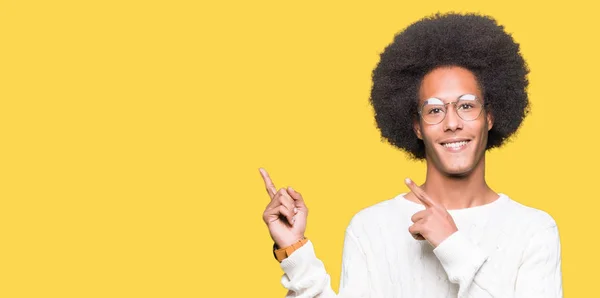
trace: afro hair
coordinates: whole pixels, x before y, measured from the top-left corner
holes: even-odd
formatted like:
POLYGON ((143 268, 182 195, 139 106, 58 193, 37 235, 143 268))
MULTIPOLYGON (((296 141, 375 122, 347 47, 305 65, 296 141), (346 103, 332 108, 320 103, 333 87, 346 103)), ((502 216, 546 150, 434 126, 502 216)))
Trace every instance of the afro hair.
POLYGON ((486 104, 486 112, 493 114, 494 124, 488 135, 487 149, 501 146, 518 129, 529 110, 529 104, 527 92, 529 69, 519 51, 519 46, 507 32, 491 17, 474 14, 438 13, 415 22, 396 35, 393 42, 385 48, 380 57, 380 61, 372 73, 373 82, 370 99, 374 109, 376 122, 381 134, 382 139, 408 153, 411 158, 421 160, 425 158, 425 149, 423 141, 417 138, 413 130, 413 121, 418 120, 418 93, 423 77, 437 67, 456 66, 466 68, 475 74, 486 104))

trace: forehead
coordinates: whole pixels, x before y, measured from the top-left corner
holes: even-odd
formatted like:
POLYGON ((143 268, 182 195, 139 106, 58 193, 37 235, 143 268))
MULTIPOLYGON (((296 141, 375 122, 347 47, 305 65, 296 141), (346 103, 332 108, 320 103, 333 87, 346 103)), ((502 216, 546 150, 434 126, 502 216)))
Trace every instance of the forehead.
POLYGON ((467 94, 472 94, 481 99, 481 95, 476 77, 471 71, 461 67, 451 66, 453 67, 440 67, 433 70, 424 76, 419 91, 419 103, 422 103, 429 98, 433 97, 441 99, 445 101, 453 101, 457 99, 462 95, 467 94))

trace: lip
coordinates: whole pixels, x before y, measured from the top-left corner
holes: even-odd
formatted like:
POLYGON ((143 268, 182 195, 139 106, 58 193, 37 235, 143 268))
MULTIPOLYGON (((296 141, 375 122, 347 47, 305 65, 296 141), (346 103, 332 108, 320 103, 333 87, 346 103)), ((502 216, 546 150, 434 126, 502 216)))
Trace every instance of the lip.
POLYGON ((467 141, 471 141, 471 139, 467 138, 451 138, 449 139, 445 139, 439 142, 439 143, 443 145, 443 144, 456 142, 467 141))
POLYGON ((458 152, 462 151, 467 148, 472 140, 467 138, 451 138, 453 139, 448 139, 442 140, 439 144, 445 151, 452 152, 458 152), (466 144, 462 146, 457 148, 453 148, 444 146, 444 144, 458 142, 462 142, 464 141, 468 142, 466 144))

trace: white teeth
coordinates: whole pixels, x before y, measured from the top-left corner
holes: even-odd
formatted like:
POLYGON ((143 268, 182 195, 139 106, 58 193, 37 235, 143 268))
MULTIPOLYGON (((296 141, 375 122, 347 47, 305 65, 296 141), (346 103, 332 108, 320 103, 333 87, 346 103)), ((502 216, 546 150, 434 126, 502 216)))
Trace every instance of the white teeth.
POLYGON ((451 148, 455 149, 463 146, 467 144, 469 142, 467 141, 463 141, 459 142, 447 143, 443 144, 444 147, 451 148))

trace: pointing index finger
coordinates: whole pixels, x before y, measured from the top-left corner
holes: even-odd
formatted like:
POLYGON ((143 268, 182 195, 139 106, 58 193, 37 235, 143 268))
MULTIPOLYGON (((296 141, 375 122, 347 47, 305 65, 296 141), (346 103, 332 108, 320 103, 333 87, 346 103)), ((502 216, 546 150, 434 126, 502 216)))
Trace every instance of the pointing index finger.
POLYGON ((406 178, 405 181, 406 184, 415 195, 426 207, 427 208, 433 207, 437 205, 433 200, 431 200, 425 192, 409 178, 406 178))
POLYGON ((259 170, 264 181, 266 189, 271 199, 272 199, 277 192, 277 190, 272 181, 269 175, 265 169, 261 168, 259 168, 259 170))

